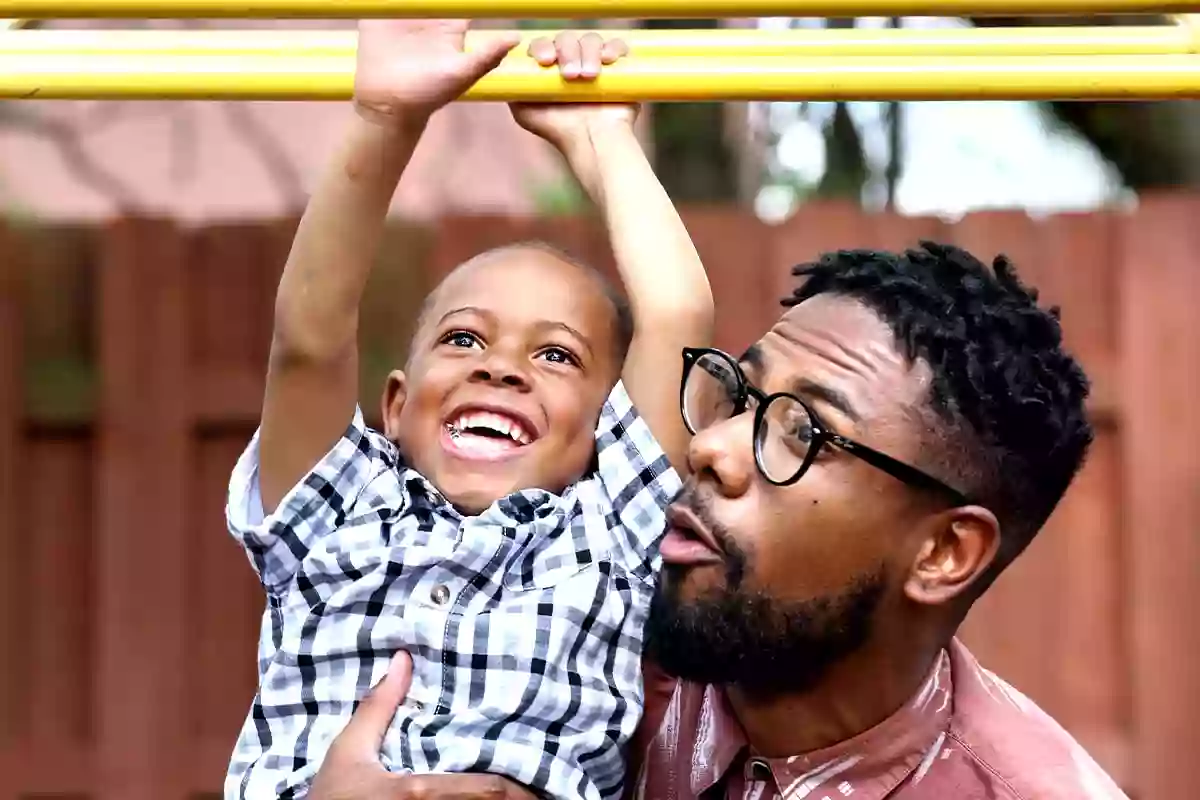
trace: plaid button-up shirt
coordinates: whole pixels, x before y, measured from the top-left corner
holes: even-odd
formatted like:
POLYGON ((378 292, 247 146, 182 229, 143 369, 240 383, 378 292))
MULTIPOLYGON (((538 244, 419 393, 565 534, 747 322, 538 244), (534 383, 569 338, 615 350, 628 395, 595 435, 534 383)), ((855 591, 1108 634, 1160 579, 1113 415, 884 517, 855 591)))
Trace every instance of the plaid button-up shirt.
POLYGON ((365 426, 360 409, 340 441, 265 519, 258 493, 257 433, 238 462, 231 480, 226 521, 246 550, 268 596, 259 648, 259 689, 236 745, 224 791, 227 798, 303 798, 330 744, 367 690, 385 674, 392 654, 403 648, 413 655, 414 678, 408 701, 390 728, 383 747, 384 764, 394 771, 439 772, 482 771, 504 774, 553 798, 618 798, 625 777, 622 753, 642 714, 642 632, 658 563, 657 543, 665 527, 665 507, 681 487, 679 479, 619 383, 602 409, 596 433, 596 468, 560 496, 530 489, 503 498, 477 517, 462 517, 421 474, 406 468, 393 444, 365 426))

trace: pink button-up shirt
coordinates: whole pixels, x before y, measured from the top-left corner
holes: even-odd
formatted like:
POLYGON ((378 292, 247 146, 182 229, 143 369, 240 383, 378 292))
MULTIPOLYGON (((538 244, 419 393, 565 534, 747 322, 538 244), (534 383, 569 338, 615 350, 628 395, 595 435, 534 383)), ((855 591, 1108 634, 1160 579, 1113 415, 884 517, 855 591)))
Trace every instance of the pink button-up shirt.
MULTIPOLYGON (((1127 799, 1122 792, 1067 732, 1026 697, 980 666, 957 639, 943 652, 927 680, 910 702, 877 726, 852 739, 820 751, 783 758, 762 758, 753 753, 720 688, 676 682, 657 730, 644 753, 633 796, 646 800, 844 800, 1070 800, 1127 799)), ((654 719, 653 686, 647 685, 649 722, 654 719)))

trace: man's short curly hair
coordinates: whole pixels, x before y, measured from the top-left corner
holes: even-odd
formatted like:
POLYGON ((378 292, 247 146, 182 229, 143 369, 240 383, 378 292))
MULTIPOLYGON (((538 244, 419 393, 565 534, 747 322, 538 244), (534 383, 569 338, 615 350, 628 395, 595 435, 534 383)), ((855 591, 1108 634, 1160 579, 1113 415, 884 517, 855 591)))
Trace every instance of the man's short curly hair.
POLYGON ((921 465, 996 514, 1003 530, 997 561, 985 586, 1024 549, 1053 511, 1083 463, 1094 435, 1085 408, 1090 383, 1077 361, 1063 349, 1058 307, 1039 308, 1037 290, 1022 285, 1010 260, 997 256, 990 269, 962 248, 922 241, 919 248, 896 253, 867 250, 848 250, 829 253, 792 271, 806 280, 783 304, 790 307, 819 294, 834 294, 857 300, 875 312, 890 328, 902 353, 911 361, 924 360, 933 371, 929 404, 938 441, 927 442, 921 465))

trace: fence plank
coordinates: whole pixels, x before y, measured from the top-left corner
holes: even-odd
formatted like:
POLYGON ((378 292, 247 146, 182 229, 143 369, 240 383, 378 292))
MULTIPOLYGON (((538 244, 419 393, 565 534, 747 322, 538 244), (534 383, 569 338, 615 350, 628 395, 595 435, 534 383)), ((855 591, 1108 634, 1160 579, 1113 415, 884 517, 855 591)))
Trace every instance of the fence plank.
POLYGON ((1200 393, 1200 337, 1197 333, 1196 303, 1200 295, 1200 272, 1195 261, 1200 242, 1200 199, 1190 196, 1141 198, 1138 212, 1125 220, 1121 253, 1121 341, 1123 346, 1126 417, 1123 440, 1126 501, 1126 555, 1131 566, 1132 659, 1137 769, 1140 795, 1148 800, 1190 797, 1200 783, 1200 735, 1194 721, 1200 705, 1200 672, 1196 661, 1200 648, 1200 629, 1191 615, 1200 605, 1200 535, 1200 419, 1195 402, 1200 393))
POLYGON ((260 373, 265 369, 269 337, 262 337, 264 316, 270 323, 273 307, 273 291, 268 295, 262 278, 268 258, 274 256, 271 228, 263 225, 230 224, 208 226, 188 234, 190 260, 185 271, 192 312, 189 316, 189 364, 198 367, 252 364, 260 373))
POLYGON ((430 288, 457 266, 478 255, 495 248, 532 241, 541 241, 558 248, 600 270, 610 277, 615 277, 611 251, 599 220, 594 217, 528 218, 510 219, 492 216, 466 216, 440 220, 436 227, 428 274, 430 288))
POLYGON ((1039 288, 1043 305, 1061 304, 1065 343, 1083 364, 1092 381, 1091 415, 1098 434, 1089 460, 1043 533, 1057 542, 1059 558, 1056 568, 1061 594, 1056 613, 1060 615, 1061 657, 1053 661, 1055 712, 1099 762, 1126 787, 1133 786, 1131 724, 1125 609, 1122 596, 1121 470, 1120 409, 1117 393, 1118 343, 1116 246, 1119 228, 1113 213, 1059 215, 1042 224, 1037 242, 1040 255, 1027 279, 1039 288))
POLYGON ((23 695, 29 711, 28 738, 45 753, 52 753, 64 745, 86 746, 92 737, 89 684, 94 670, 89 610, 93 605, 93 586, 89 566, 92 561, 92 518, 91 487, 94 474, 91 445, 85 437, 68 432, 46 431, 26 436, 22 459, 21 494, 26 513, 21 516, 21 528, 28 537, 26 564, 30 593, 27 597, 25 615, 31 621, 26 632, 31 661, 39 667, 27 675, 23 695), (64 502, 65 491, 72 499, 64 502))
POLYGON ((221 785, 237 734, 250 707, 256 685, 256 643, 266 598, 244 553, 225 529, 223 512, 226 488, 236 459, 249 440, 253 429, 248 427, 237 433, 230 429, 201 439, 196 445, 193 502, 189 515, 189 607, 187 654, 188 694, 181 710, 181 724, 185 727, 194 757, 188 783, 195 790, 214 790, 221 785))
POLYGON ((1133 763, 1126 612, 1122 594, 1121 445, 1116 430, 1102 426, 1085 467, 1040 535, 1052 543, 1056 559, 1052 565, 1055 594, 1048 594, 1046 586, 1016 581, 1009 586, 1037 597, 1043 614, 1057 617, 1055 643, 1039 643, 1049 669, 1047 694, 1036 699, 1063 724, 1110 774, 1127 789, 1136 788, 1133 763))
POLYGON ((104 237, 99 289, 98 341, 101 370, 97 496, 97 613, 98 665, 95 700, 98 716, 98 761, 104 771, 100 800, 164 800, 181 796, 188 750, 180 729, 185 606, 185 547, 189 444, 185 285, 186 254, 180 234, 167 223, 126 221, 115 224, 104 237))
POLYGON ((769 272, 774 269, 772 240, 774 231, 754 217, 747 215, 734 215, 719 209, 697 209, 684 212, 683 219, 707 271, 715 302, 716 316, 715 345, 738 355, 759 337, 778 313, 778 307, 769 293, 769 272))
POLYGON ((1091 407, 1094 422, 1111 426, 1120 410, 1118 391, 1119 326, 1117 272, 1117 253, 1120 233, 1119 218, 1109 211, 1085 214, 1073 213, 1054 217, 1041 226, 1038 241, 1040 256, 1035 263, 1036 273, 1021 271, 1041 292, 1040 300, 1045 305, 1059 304, 1062 308, 1062 322, 1066 346, 1081 360, 1092 382, 1091 407))
POLYGON ((823 202, 808 205, 775 229, 773 245, 775 262, 768 287, 771 308, 775 312, 766 322, 770 326, 782 308, 777 304, 780 299, 791 296, 800 282, 792 273, 792 266, 815 260, 823 253, 847 249, 878 249, 895 250, 915 246, 920 239, 945 239, 946 228, 939 220, 926 217, 904 218, 891 214, 865 215, 854 205, 844 202, 823 202))
MULTIPOLYGON (((17 477, 22 451, 23 384, 22 357, 22 307, 18 277, 23 261, 18 244, 12 232, 0 224, 0 753, 14 748, 21 733, 17 714, 17 700, 23 661, 28 659, 23 647, 13 645, 19 642, 16 615, 19 605, 17 599, 18 532, 15 510, 17 503, 17 477)), ((16 765, 6 765, 0 758, 0 797, 15 796, 16 765)))
POLYGON ((26 741, 0 757, 0 766, 5 769, 4 781, 11 789, 6 788, 5 800, 12 798, 19 800, 74 800, 95 797, 100 773, 96 760, 94 742, 83 745, 75 745, 66 741, 57 743, 51 748, 37 747, 26 741))

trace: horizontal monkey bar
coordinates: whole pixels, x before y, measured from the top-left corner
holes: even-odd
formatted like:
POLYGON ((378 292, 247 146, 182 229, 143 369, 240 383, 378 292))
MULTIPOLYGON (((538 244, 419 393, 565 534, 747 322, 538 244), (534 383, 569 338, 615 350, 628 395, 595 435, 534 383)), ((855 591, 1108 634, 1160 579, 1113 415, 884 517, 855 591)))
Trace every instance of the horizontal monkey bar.
MULTIPOLYGON (((628 41, 633 57, 652 56, 730 57, 823 56, 871 56, 1146 55, 1188 54, 1196 51, 1196 35, 1188 25, 1153 26, 992 28, 771 30, 765 29, 674 30, 604 30, 599 33, 628 41)), ((203 57, 248 54, 295 57, 314 56, 352 57, 357 44, 355 30, 67 30, 49 29, 0 34, 0 53, 11 55, 26 53, 42 56, 71 55, 159 54, 203 57)), ((484 40, 507 32, 478 29, 467 34, 468 50, 484 40)), ((515 51, 519 55, 536 36, 553 36, 555 31, 521 31, 523 42, 515 51)))
POLYGON ((938 16, 1138 14, 1162 14, 1200 11, 1200 0, 0 0, 0 18, 291 18, 432 17, 495 18, 694 18, 794 16, 835 17, 880 16, 938 16))
MULTIPOLYGON (((1200 56, 1181 55, 939 56, 639 56, 635 53, 610 66, 593 82, 566 82, 555 68, 542 67, 525 55, 515 54, 465 93, 465 100, 555 102, 798 100, 964 100, 968 99, 1111 100, 1200 98, 1200 56)), ((177 55, 160 53, 70 54, 0 54, 0 98, 83 99, 343 100, 352 96, 354 60, 352 54, 291 56, 272 54, 177 55)))

